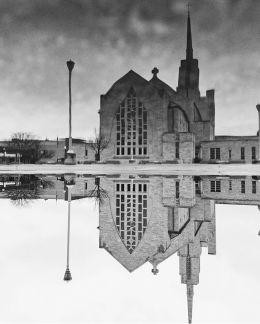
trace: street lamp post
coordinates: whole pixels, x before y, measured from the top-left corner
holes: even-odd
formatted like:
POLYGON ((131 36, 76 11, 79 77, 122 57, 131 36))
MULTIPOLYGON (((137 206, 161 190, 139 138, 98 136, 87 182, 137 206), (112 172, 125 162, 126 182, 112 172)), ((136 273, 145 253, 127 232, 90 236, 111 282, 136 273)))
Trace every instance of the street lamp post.
POLYGON ((76 157, 72 147, 72 119, 71 108, 72 104, 71 87, 71 81, 72 71, 74 67, 75 63, 71 60, 70 60, 66 62, 69 72, 69 134, 67 151, 67 155, 65 160, 65 164, 75 164, 76 162, 76 157))

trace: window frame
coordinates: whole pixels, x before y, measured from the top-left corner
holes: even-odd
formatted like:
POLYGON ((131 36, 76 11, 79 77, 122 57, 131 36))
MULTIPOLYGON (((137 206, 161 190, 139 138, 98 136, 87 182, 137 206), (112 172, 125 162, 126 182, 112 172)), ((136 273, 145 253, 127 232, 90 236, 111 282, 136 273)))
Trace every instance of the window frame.
POLYGON ((221 180, 210 180, 210 192, 220 193, 221 191, 221 180))
POLYGON ((240 154, 241 152, 240 156, 241 155, 240 157, 243 162, 245 159, 245 147, 241 147, 240 154))
POLYGON ((241 180, 241 189, 240 187, 241 191, 240 189, 241 193, 245 194, 246 192, 245 180, 241 180))
POLYGON ((254 146, 252 147, 251 148, 251 156, 252 160, 256 160, 256 147, 254 146))
POLYGON ((220 147, 216 147, 214 148, 210 148, 210 160, 220 160, 221 158, 221 152, 220 147))
POLYGON ((252 194, 256 194, 257 193, 257 189, 256 180, 252 180, 252 194))

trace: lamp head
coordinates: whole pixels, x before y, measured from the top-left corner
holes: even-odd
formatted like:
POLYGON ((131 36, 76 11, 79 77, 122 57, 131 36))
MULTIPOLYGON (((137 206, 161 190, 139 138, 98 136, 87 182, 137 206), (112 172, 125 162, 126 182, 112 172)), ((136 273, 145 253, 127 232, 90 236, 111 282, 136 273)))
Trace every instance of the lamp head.
POLYGON ((66 62, 67 64, 67 66, 70 72, 73 70, 75 63, 71 60, 70 60, 66 62))

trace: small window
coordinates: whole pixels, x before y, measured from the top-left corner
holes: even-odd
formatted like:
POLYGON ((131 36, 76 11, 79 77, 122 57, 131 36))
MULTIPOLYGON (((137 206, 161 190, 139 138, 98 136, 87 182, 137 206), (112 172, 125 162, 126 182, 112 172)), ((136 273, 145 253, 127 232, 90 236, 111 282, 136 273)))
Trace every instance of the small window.
POLYGON ((200 192, 200 181, 199 180, 195 180, 195 192, 196 194, 200 194, 201 190, 200 192))
POLYGON ((85 182, 85 190, 87 190, 88 186, 87 182, 85 182))
POLYGON ((200 158, 200 147, 195 147, 195 158, 198 159, 200 158))
POLYGON ((85 149, 85 156, 88 156, 88 149, 85 149))
POLYGON ((243 147, 241 147, 241 160, 245 160, 245 148, 243 147))
POLYGON ((252 147, 252 160, 256 160, 256 148, 254 147, 252 147))
POLYGON ((229 150, 229 160, 233 159, 232 158, 232 152, 230 148, 229 150))
POLYGON ((229 191, 232 191, 232 180, 229 180, 229 191))
POLYGON ((255 194, 256 194, 256 181, 252 181, 252 193, 255 194))
POLYGON ((221 182, 222 181, 218 180, 213 181, 215 180, 211 181, 210 180, 211 188, 211 192, 221 192, 221 182))
POLYGON ((220 160, 220 148, 210 148, 210 159, 213 160, 220 160))
POLYGON ((245 182, 243 179, 241 182, 241 193, 245 193, 245 182))

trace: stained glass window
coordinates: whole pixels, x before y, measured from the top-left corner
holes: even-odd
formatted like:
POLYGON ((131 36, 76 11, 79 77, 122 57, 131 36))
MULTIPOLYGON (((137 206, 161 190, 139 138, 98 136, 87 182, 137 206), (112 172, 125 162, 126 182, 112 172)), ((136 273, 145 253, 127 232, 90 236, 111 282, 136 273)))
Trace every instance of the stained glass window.
POLYGON ((116 156, 128 156, 130 157, 147 155, 148 152, 147 147, 148 143, 147 130, 147 112, 145 108, 142 103, 137 100, 136 95, 132 88, 125 100, 121 103, 118 111, 116 115, 116 128, 117 132, 116 137, 116 156))

